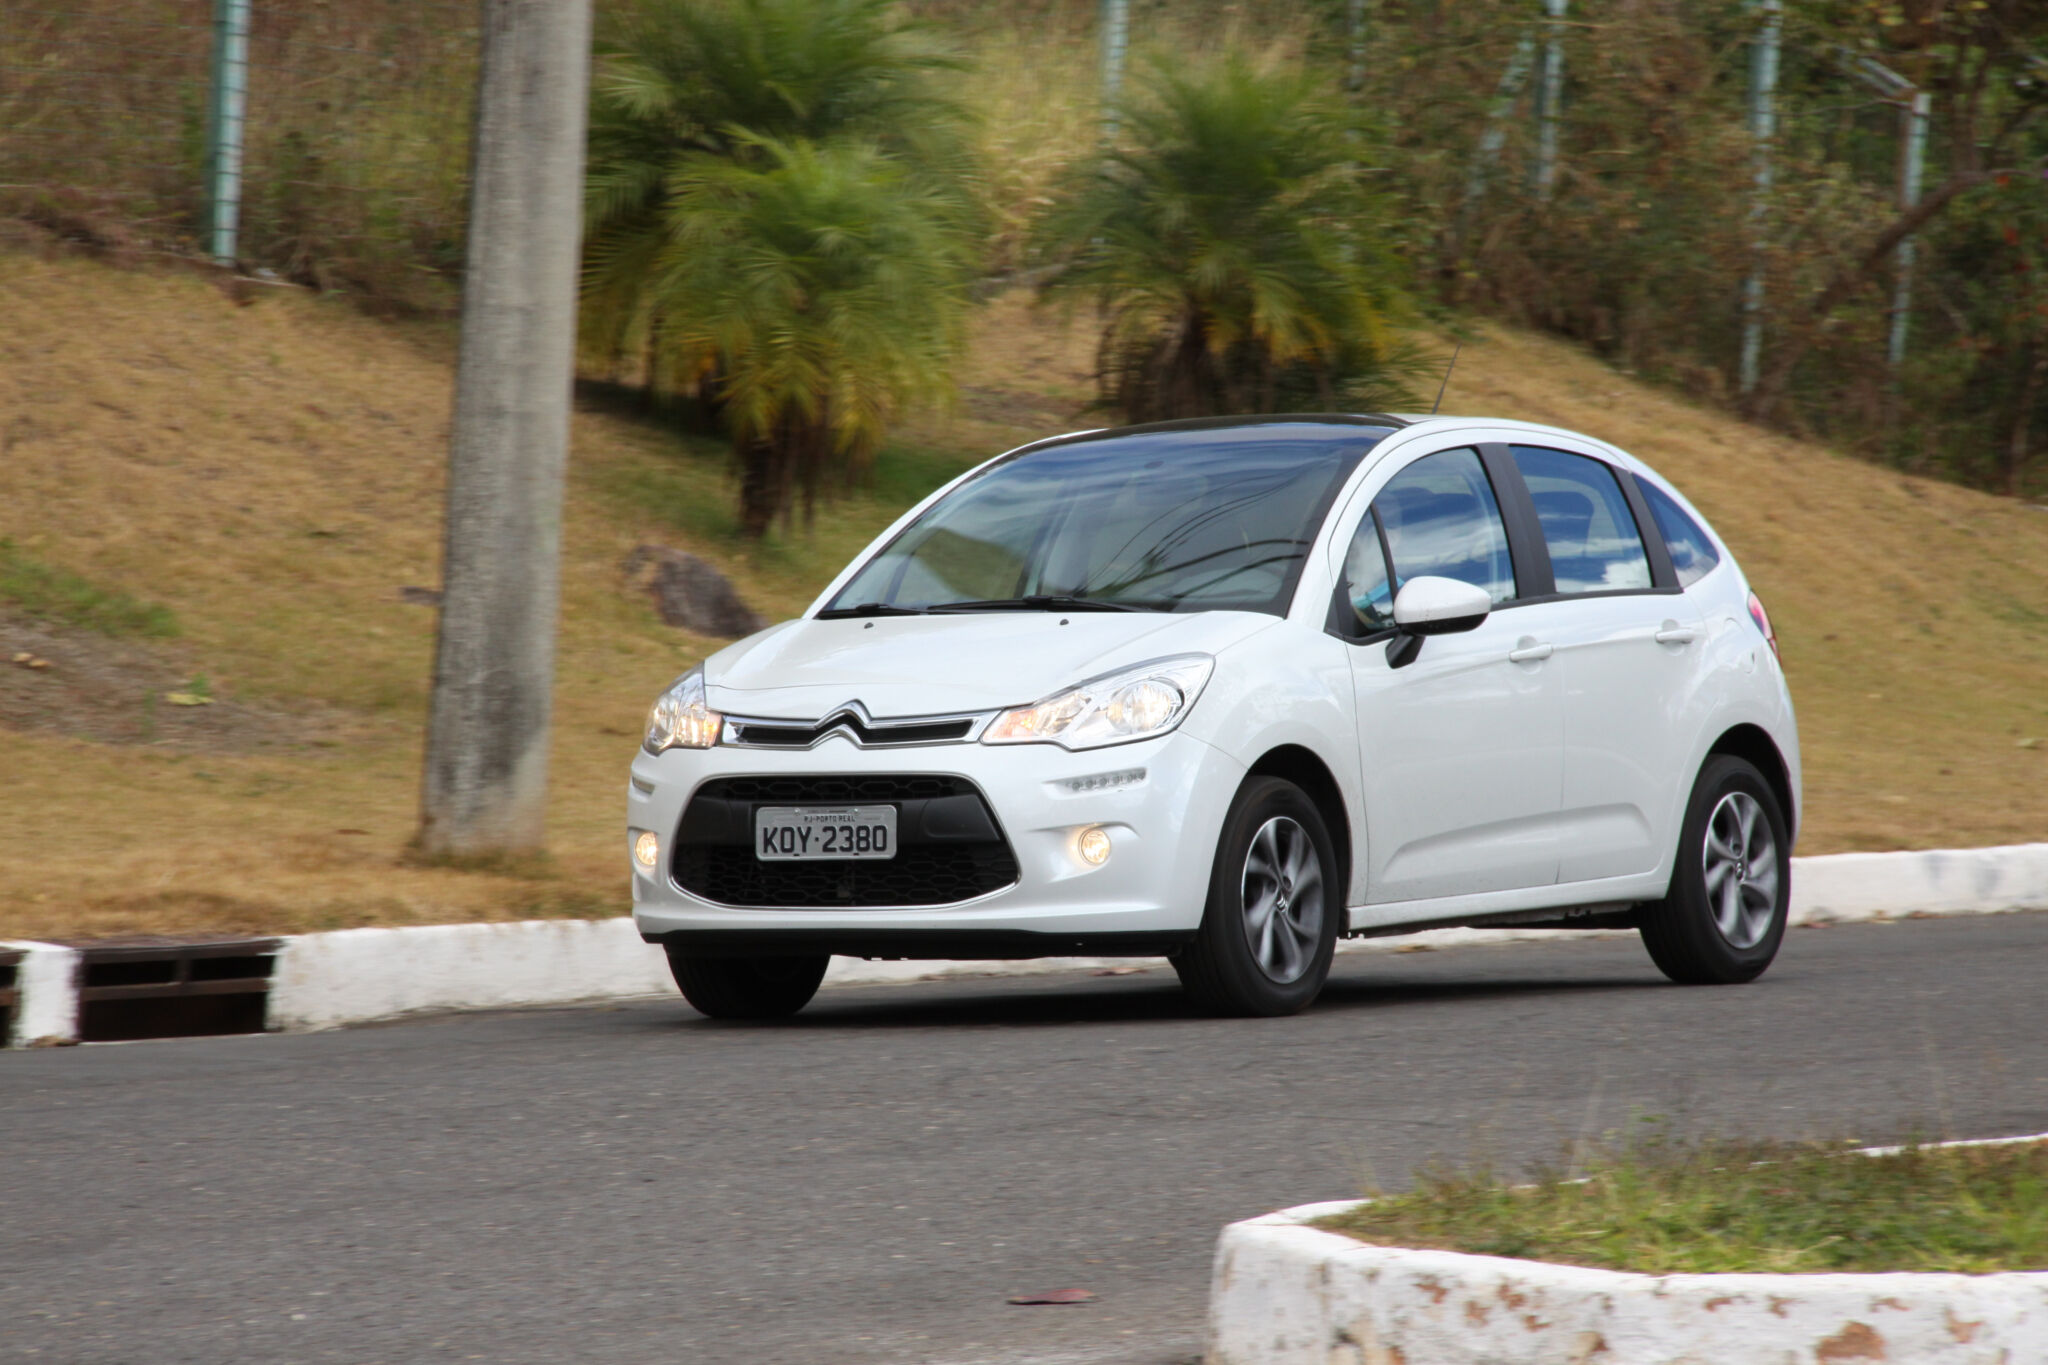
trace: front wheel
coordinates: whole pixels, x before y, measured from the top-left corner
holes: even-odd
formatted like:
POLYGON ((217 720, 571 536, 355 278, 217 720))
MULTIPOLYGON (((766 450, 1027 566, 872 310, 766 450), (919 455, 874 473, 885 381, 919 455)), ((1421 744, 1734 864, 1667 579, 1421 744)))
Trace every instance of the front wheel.
POLYGON ((788 1017, 800 1011, 813 997, 830 962, 827 954, 774 957, 728 956, 695 956, 670 950, 668 958, 673 977, 687 1001, 702 1014, 715 1019, 762 1020, 788 1017))
POLYGON ((1762 974, 1776 956, 1786 926, 1790 887, 1790 841, 1782 808, 1770 786, 1752 764, 1729 755, 1714 755, 1703 765, 1688 805, 1668 896, 1642 908, 1639 932, 1654 963, 1670 980, 1684 984, 1733 984, 1751 981, 1762 974))
POLYGON ((1201 1006, 1221 1013, 1272 1016, 1296 1013, 1314 1001, 1327 977, 1345 904, 1333 844, 1318 808, 1299 787, 1280 778, 1253 778, 1241 788, 1223 825, 1205 911, 1197 936, 1171 960, 1186 992, 1201 1006))

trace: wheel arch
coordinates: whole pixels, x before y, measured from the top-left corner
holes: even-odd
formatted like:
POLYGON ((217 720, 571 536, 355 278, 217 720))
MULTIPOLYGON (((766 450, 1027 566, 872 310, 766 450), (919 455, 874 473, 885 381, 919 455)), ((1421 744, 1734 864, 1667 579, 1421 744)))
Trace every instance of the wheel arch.
POLYGON ((1282 744, 1267 751, 1247 769, 1246 778, 1269 776, 1286 780, 1301 788, 1315 804, 1336 845, 1339 886, 1346 889, 1340 900, 1347 900, 1353 867, 1352 828, 1342 789, 1327 764, 1312 750, 1299 744, 1282 744))
POLYGON ((1726 754, 1743 759, 1759 770, 1772 790, 1787 821, 1792 842, 1796 844, 1799 813, 1787 763, 1777 745, 1766 730, 1754 724, 1743 723, 1728 728, 1710 747, 1707 755, 1726 754))

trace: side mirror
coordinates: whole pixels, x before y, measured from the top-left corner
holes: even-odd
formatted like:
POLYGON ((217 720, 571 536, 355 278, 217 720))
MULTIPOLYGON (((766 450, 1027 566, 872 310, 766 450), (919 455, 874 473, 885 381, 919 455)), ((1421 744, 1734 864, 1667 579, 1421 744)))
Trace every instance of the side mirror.
POLYGON ((1485 589, 1457 580, 1442 577, 1422 576, 1411 580, 1401 587, 1394 603, 1394 618, 1397 626, 1404 634, 1424 636, 1465 632, 1477 628, 1491 612, 1491 594, 1485 589))
POLYGON ((1394 620, 1400 633, 1388 647, 1389 666, 1399 669, 1415 661, 1425 637, 1469 631, 1480 625, 1491 612, 1492 601, 1488 590, 1457 580, 1434 576, 1420 576, 1401 586, 1394 603, 1394 620))

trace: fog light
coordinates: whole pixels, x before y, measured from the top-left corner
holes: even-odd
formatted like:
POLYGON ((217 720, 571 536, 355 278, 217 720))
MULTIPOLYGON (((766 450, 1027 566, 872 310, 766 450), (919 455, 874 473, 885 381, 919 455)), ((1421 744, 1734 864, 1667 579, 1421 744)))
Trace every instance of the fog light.
POLYGON ((1099 866, 1106 862, 1111 852, 1111 841, 1105 829, 1098 826, 1086 829, 1079 834, 1076 843, 1077 851, 1082 859, 1093 866, 1099 866))
POLYGON ((651 870, 655 868, 659 859, 659 839, 655 833, 643 831, 635 839, 633 850, 635 861, 644 869, 651 870))

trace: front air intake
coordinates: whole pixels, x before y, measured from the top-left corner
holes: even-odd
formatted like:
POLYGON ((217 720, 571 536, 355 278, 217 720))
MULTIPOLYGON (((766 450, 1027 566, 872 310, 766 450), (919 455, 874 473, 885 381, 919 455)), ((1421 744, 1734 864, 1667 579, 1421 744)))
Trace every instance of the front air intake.
POLYGON ((875 908, 946 905, 974 899, 1017 883, 1019 866, 984 796, 971 781, 950 776, 882 775, 714 779, 694 793, 673 841, 672 874, 683 890, 721 905, 750 908, 875 908), (754 849, 755 812, 762 806, 884 804, 896 807, 898 850, 894 858, 864 860, 762 861, 754 849))

